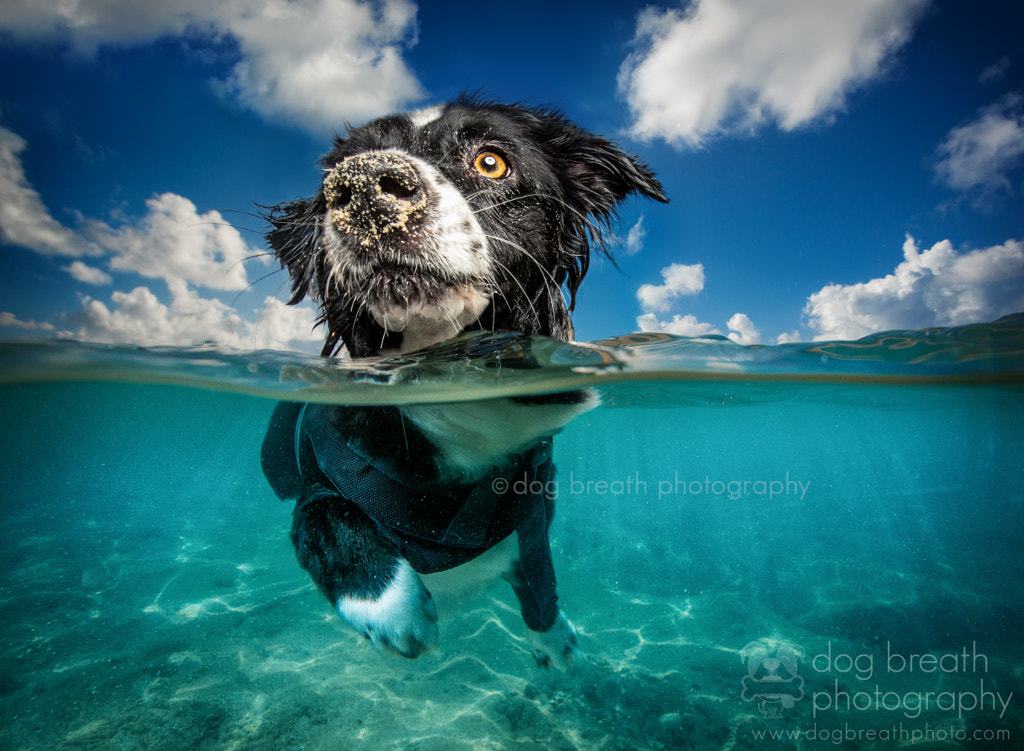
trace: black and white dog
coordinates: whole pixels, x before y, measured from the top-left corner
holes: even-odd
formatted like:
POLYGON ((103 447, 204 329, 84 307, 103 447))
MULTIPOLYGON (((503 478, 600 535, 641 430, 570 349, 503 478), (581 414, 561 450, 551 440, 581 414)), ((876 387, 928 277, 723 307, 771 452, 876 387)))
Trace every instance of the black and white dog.
MULTIPOLYGON (((322 162, 324 177, 314 196, 269 208, 268 243, 291 279, 294 304, 309 296, 316 304, 327 333, 323 354, 358 358, 409 353, 475 330, 505 330, 571 341, 574 330, 569 316, 593 246, 603 249, 600 233, 621 200, 634 192, 665 202, 661 186, 647 167, 605 139, 586 132, 552 110, 461 98, 454 103, 383 118, 338 136, 322 162)), ((451 569, 476 558, 507 557, 504 575, 516 592, 537 661, 562 667, 578 653, 576 630, 559 609, 547 533, 554 509, 550 493, 516 493, 516 487, 552 487, 551 436, 575 416, 594 405, 591 395, 577 393, 530 399, 505 399, 431 406, 367 407, 279 404, 263 445, 263 469, 279 497, 296 499, 291 536, 299 561, 341 616, 379 648, 413 658, 438 645, 437 608, 421 576, 451 569)))

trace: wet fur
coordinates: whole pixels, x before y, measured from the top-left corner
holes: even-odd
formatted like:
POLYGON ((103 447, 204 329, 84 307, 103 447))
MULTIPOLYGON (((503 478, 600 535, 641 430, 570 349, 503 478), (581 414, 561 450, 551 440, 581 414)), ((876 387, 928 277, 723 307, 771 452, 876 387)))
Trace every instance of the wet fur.
MULTIPOLYGON (((311 298, 327 331, 322 353, 360 358, 407 352, 473 330, 507 330, 571 341, 574 333, 570 315, 593 250, 604 251, 601 236, 619 201, 634 193, 665 201, 660 185, 648 167, 604 138, 586 132, 552 109, 501 104, 465 96, 449 105, 383 118, 338 136, 321 162, 325 178, 313 196, 267 208, 268 243, 291 279, 291 304, 311 298), (473 167, 477 156, 496 153, 510 168, 501 178, 489 177, 473 167)), ((301 405, 279 405, 262 449, 265 473, 280 496, 296 499, 291 536, 300 562, 339 613, 379 649, 414 657, 437 646, 436 608, 431 595, 397 543, 319 469, 295 473, 295 427, 301 405)), ((497 400, 457 406, 335 408, 336 428, 368 456, 385 457, 427 482, 472 483, 533 448, 595 402, 587 393, 519 400, 497 400)), ((545 531, 554 507, 548 502, 539 533, 518 529, 505 576, 519 597, 537 662, 561 667, 577 653, 575 628, 556 606, 553 574, 539 586, 531 582, 528 570, 537 561, 551 560, 545 531)), ((312 450, 299 439, 299 453, 312 450)))
MULTIPOLYGON (((379 119, 334 140, 333 147, 320 161, 325 171, 350 156, 370 150, 401 149, 436 166, 462 192, 487 236, 494 267, 491 306, 467 329, 502 329, 572 341, 574 332, 570 316, 578 289, 589 267, 592 247, 603 251, 602 229, 614 215, 615 206, 632 192, 665 201, 659 182, 646 166, 601 137, 586 132, 552 109, 497 104, 466 96, 445 108, 442 117, 418 129, 408 114, 379 119), (466 164, 483 147, 504 152, 518 169, 512 179, 498 182, 475 176, 466 164), (566 306, 562 293, 563 285, 570 297, 566 306)), ((322 185, 313 196, 268 208, 269 243, 291 279, 292 305, 308 297, 316 303, 327 332, 323 355, 334 355, 343 344, 352 357, 367 357, 397 347, 395 335, 384 330, 366 311, 361 291, 336 288, 324 246, 324 219, 329 204, 322 185)))

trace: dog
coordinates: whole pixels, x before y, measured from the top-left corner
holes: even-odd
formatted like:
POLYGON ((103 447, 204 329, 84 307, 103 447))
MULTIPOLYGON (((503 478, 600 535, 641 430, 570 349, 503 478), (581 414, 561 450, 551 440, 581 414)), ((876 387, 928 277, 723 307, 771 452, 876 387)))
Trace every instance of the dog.
MULTIPOLYGON (((581 129, 552 108, 490 102, 466 94, 451 103, 381 118, 337 136, 321 163, 324 178, 313 196, 264 208, 267 243, 291 280, 291 305, 311 298, 327 333, 322 355, 364 358, 403 355, 479 331, 573 340, 571 312, 593 248, 606 253, 602 238, 619 202, 633 193, 666 202, 661 185, 647 166, 606 139, 581 129)), ((278 497, 296 500, 291 535, 299 562, 338 613, 379 650, 414 658, 439 646, 436 604, 422 577, 484 558, 507 558, 504 573, 518 599, 537 663, 562 668, 579 655, 577 631, 559 607, 547 530, 554 511, 552 494, 523 489, 552 487, 551 436, 596 401, 587 391, 538 397, 495 399, 459 404, 364 407, 282 403, 274 410, 262 450, 262 467, 278 497)))

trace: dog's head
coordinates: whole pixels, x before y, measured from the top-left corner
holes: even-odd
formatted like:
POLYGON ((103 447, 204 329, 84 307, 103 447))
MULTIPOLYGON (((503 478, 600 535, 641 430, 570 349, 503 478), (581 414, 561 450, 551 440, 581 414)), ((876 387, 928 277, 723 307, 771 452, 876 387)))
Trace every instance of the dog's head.
POLYGON ((464 97, 451 104, 379 119, 334 139, 333 148, 323 159, 324 180, 314 196, 269 208, 268 242, 292 281, 292 304, 308 296, 316 303, 327 332, 324 355, 334 354, 343 343, 351 356, 364 357, 387 351, 407 351, 442 341, 470 328, 506 329, 570 340, 574 334, 570 316, 578 287, 587 270, 592 245, 602 250, 601 233, 621 199, 634 192, 665 202, 660 184, 646 166, 603 138, 590 134, 549 109, 491 103, 464 97), (569 293, 568 307, 562 295, 563 285, 569 293))

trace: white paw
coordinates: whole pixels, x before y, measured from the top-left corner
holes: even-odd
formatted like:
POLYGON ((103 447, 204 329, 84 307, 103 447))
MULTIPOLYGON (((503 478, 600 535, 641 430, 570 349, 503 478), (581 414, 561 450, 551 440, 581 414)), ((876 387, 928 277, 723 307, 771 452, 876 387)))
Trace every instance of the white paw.
POLYGON ((438 647, 437 611, 432 597, 418 575, 406 561, 402 560, 392 582, 377 599, 367 599, 352 597, 340 597, 337 603, 338 614, 374 644, 378 650, 392 652, 408 657, 415 657, 438 647))
POLYGON ((529 639, 534 656, 540 666, 544 667, 553 666, 562 671, 566 670, 572 661, 581 659, 581 653, 578 647, 578 637, 576 629, 562 611, 559 611, 558 617, 550 629, 546 632, 528 631, 529 639))

